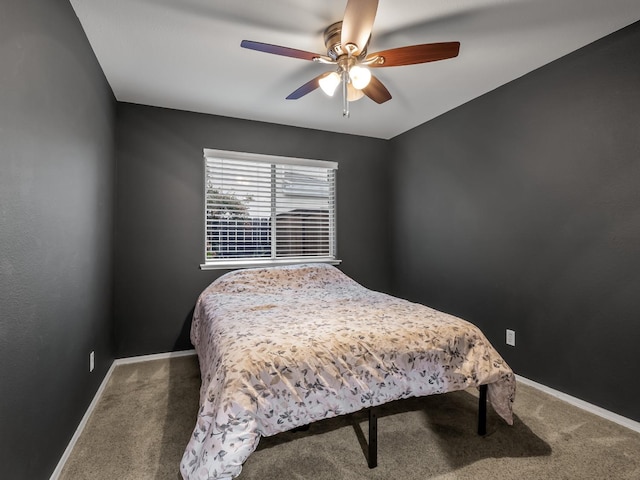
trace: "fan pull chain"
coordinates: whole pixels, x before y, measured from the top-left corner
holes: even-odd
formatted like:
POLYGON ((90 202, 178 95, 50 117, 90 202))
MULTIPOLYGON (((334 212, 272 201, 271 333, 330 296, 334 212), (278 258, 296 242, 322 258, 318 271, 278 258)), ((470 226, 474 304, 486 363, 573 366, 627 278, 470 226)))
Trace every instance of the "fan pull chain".
POLYGON ((343 106, 343 118, 349 118, 350 114, 349 110, 348 91, 348 78, 349 74, 347 69, 343 69, 341 73, 342 81, 343 106))

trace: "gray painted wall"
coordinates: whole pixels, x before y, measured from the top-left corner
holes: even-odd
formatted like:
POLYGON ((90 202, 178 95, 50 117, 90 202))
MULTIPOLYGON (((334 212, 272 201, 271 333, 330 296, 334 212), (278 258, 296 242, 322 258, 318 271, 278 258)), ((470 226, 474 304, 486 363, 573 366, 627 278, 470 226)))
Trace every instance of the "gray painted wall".
POLYGON ((517 373, 630 418, 640 421, 637 349, 640 341, 640 50, 640 22, 557 61, 392 140, 394 169, 393 192, 394 201, 393 282, 395 292, 471 320, 482 328, 517 373), (516 330, 516 348, 505 346, 505 328, 516 330))
POLYGON ((128 356, 192 348, 188 335, 193 307, 200 292, 225 271, 200 271, 199 266, 204 260, 203 148, 210 148, 338 161, 338 255, 343 261, 341 269, 366 286, 380 290, 389 290, 388 167, 388 142, 380 140, 151 107, 119 103, 117 109, 117 157, 115 289, 114 314, 117 356, 128 356))
POLYGON ((3 0, 0 14, 0 196, 0 477, 10 479, 45 479, 51 475, 113 359, 111 311, 112 215, 114 164, 113 155, 115 100, 68 0, 3 0), (96 351, 96 371, 89 373, 89 351, 96 351))

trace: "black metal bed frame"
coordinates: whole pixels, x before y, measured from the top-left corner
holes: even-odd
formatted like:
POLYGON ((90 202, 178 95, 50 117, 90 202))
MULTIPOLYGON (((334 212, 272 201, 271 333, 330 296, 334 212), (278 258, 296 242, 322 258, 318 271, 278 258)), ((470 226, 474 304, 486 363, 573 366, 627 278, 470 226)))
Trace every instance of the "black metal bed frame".
MULTIPOLYGON (((368 467, 371 469, 377 466, 377 417, 376 407, 371 407, 368 412, 369 418, 369 430, 368 453, 367 457, 368 467)), ((487 399, 487 385, 479 385, 479 392, 478 423, 477 431, 478 435, 482 436, 486 435, 487 399)))

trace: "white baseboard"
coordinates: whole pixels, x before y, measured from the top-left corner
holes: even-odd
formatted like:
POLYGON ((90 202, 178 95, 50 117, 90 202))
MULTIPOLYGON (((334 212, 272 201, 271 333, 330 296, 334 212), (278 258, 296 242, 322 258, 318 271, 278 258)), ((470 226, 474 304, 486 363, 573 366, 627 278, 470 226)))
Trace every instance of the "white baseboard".
POLYGON ((605 419, 630 429, 636 432, 640 433, 640 423, 589 403, 528 379, 516 374, 517 381, 537 389, 572 405, 599 416, 605 419))
POLYGON ((194 355, 197 353, 192 349, 183 351, 154 354, 138 356, 122 358, 114 360, 114 364, 117 365, 129 364, 155 360, 166 359, 180 357, 194 355))
POLYGON ((89 419, 91 414, 95 408, 101 396, 104 391, 114 369, 115 365, 112 363, 87 410, 81 420, 76 430, 62 456, 50 478, 50 480, 58 480, 63 468, 89 419))
POLYGON ((154 360, 173 358, 192 355, 195 355, 195 350, 185 350, 187 351, 172 352, 124 358, 114 360, 107 372, 87 410, 81 420, 74 434, 50 478, 50 480, 58 480, 63 468, 88 421, 104 391, 113 372, 116 366, 154 360))

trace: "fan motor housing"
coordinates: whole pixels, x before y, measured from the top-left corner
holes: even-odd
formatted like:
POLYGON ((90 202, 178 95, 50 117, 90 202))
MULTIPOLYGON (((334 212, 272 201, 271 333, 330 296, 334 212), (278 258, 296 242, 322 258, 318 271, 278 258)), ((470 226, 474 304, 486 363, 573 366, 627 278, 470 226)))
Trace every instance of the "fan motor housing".
MULTIPOLYGON (((341 41, 342 25, 342 21, 339 21, 326 28, 324 34, 324 40, 327 51, 327 55, 334 60, 336 60, 340 57, 349 53, 343 47, 341 41)), ((357 58, 360 60, 366 57, 369 39, 357 58)))

